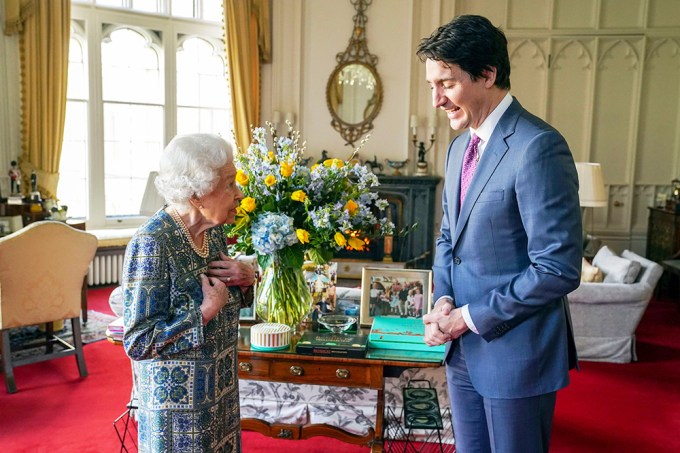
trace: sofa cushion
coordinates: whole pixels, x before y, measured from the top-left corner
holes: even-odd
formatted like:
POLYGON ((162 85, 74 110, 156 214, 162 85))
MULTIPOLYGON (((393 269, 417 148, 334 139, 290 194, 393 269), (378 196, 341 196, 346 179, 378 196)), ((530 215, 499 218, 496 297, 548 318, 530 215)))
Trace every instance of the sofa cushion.
POLYGON ((593 260, 593 265, 600 268, 604 274, 604 283, 625 283, 627 284, 634 283, 641 269, 641 265, 638 261, 634 261, 624 258, 618 256, 606 246, 603 246, 596 255, 593 260))
POLYGON ((585 282, 596 283, 602 282, 604 277, 602 271, 598 267, 591 265, 584 257, 582 260, 581 278, 581 282, 585 282))

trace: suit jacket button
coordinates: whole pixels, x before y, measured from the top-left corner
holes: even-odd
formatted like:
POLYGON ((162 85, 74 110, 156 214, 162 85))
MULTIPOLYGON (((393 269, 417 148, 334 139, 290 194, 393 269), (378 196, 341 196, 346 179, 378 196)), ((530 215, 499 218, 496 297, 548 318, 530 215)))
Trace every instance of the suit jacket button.
POLYGON ((461 263, 461 259, 459 257, 455 257, 454 260, 454 264, 459 265, 461 263))

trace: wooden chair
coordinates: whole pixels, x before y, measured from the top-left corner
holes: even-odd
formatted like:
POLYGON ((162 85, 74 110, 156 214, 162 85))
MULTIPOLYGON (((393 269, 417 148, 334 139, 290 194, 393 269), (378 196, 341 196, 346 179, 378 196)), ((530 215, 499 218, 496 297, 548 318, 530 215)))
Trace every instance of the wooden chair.
POLYGON ((13 368, 22 365, 71 355, 75 356, 81 378, 87 376, 81 337, 80 313, 83 295, 83 281, 97 248, 97 240, 94 235, 75 229, 61 222, 43 221, 34 223, 8 236, 0 238, 0 317, 2 365, 7 391, 13 394, 16 390, 13 368), (38 346, 45 347, 45 353, 12 359, 9 333, 11 329, 47 323, 46 341, 38 346), (73 338, 72 345, 52 333, 52 321, 71 319, 73 338), (63 350, 53 350, 54 343, 63 346, 63 350))

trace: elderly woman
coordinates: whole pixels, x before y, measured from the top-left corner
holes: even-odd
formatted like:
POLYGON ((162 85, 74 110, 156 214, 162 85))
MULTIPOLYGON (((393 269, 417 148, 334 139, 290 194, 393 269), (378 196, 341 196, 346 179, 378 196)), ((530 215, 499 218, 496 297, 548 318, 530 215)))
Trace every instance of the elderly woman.
POLYGON ((238 384, 236 367, 239 311, 246 298, 244 285, 253 285, 254 273, 251 267, 228 258, 226 241, 222 225, 234 221, 237 207, 243 195, 235 183, 236 171, 230 146, 220 137, 207 134, 176 136, 163 151, 156 186, 168 204, 140 227, 127 247, 123 274, 124 310, 124 347, 133 364, 138 411, 139 452, 228 452, 241 451, 238 384))

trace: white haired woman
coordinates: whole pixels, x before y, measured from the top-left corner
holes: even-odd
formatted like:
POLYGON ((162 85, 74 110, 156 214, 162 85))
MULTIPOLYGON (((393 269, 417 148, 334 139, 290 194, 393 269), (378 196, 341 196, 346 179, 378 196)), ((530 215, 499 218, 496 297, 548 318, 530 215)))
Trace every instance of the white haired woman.
POLYGON ((247 298, 244 290, 254 282, 254 272, 251 267, 228 258, 226 239, 222 225, 234 221, 237 207, 243 195, 235 183, 236 172, 231 146, 219 136, 207 134, 175 136, 162 153, 156 186, 168 204, 138 229, 127 247, 123 271, 124 313, 124 347, 133 364, 138 411, 138 444, 140 452, 237 452, 241 450, 238 384, 236 367, 239 311, 247 298))

